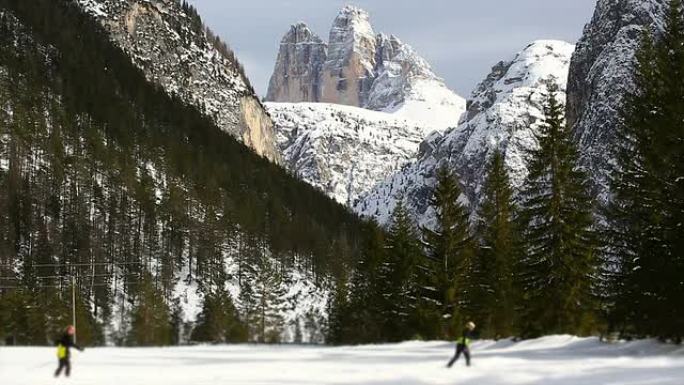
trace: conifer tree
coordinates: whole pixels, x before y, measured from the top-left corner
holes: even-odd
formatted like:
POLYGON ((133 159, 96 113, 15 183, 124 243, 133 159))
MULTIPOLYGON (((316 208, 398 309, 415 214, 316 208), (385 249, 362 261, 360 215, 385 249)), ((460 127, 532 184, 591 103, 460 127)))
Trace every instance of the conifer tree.
POLYGON ((610 288, 610 319, 612 327, 630 336, 656 336, 681 340, 684 336, 684 284, 681 278, 684 274, 684 239, 682 227, 684 220, 684 123, 684 19, 681 0, 671 0, 665 32, 657 42, 648 32, 643 36, 635 71, 635 92, 628 96, 623 112, 623 122, 614 151, 616 163, 611 182, 612 197, 607 210, 608 224, 605 251, 610 288))
POLYGON ((349 330, 352 326, 350 319, 350 306, 348 298, 348 294, 346 284, 346 280, 340 278, 335 284, 334 290, 328 301, 327 307, 328 319, 328 323, 326 333, 326 342, 333 345, 342 344, 346 342, 350 339, 349 330))
POLYGON ((519 289, 524 293, 520 308, 522 334, 527 337, 550 333, 585 334, 593 321, 595 307, 592 288, 597 266, 593 245, 592 228, 592 204, 588 193, 587 176, 578 166, 577 154, 564 121, 564 107, 557 99, 558 87, 552 83, 548 88, 544 121, 537 136, 539 148, 530 152, 529 173, 520 196, 520 225, 525 243, 516 273, 519 289))
POLYGON ((386 244, 387 257, 384 265, 382 278, 384 283, 383 297, 384 297, 383 315, 388 341, 398 341, 408 339, 416 332, 420 321, 417 317, 418 313, 418 304, 423 291, 420 267, 424 257, 418 239, 417 231, 409 214, 401 201, 394 210, 386 244))
POLYGON ((436 299, 442 321, 442 336, 453 338, 459 332, 468 311, 469 284, 468 279, 470 272, 473 254, 473 246, 467 211, 459 200, 461 193, 457 180, 445 166, 438 170, 437 177, 437 183, 430 204, 435 213, 436 221, 434 229, 423 228, 423 239, 429 262, 432 286, 436 288, 436 299))
POLYGON ((205 295, 202 310, 198 316, 197 325, 192 334, 193 341, 218 343, 239 342, 243 342, 247 340, 247 332, 243 323, 240 319, 229 292, 221 287, 205 295))
POLYGON ((249 340, 256 340, 255 336, 258 334, 257 315, 257 305, 254 290, 251 283, 253 276, 247 274, 240 285, 240 292, 238 296, 239 309, 239 313, 246 327, 247 336, 249 340))
POLYGON ((383 295, 384 283, 383 276, 386 265, 385 233, 375 224, 367 224, 362 249, 362 255, 352 274, 349 297, 348 325, 353 332, 348 335, 344 342, 349 343, 380 342, 384 340, 384 325, 383 308, 387 305, 383 295))
POLYGON ((282 273, 278 271, 274 261, 270 258, 265 256, 261 256, 255 271, 255 280, 252 285, 253 291, 253 296, 255 307, 253 313, 253 318, 246 322, 253 322, 256 328, 256 340, 261 343, 276 343, 280 341, 283 325, 282 311, 284 305, 283 301, 284 293, 282 286, 282 273))
POLYGON ((472 286, 475 311, 474 318, 478 320, 479 329, 483 337, 495 338, 511 336, 513 332, 515 294, 513 288, 513 266, 516 256, 518 240, 514 221, 515 211, 512 189, 502 154, 497 149, 492 156, 488 166, 487 176, 483 189, 483 200, 478 213, 477 233, 479 240, 473 271, 472 286))
POLYGON ((130 344, 138 346, 161 346, 170 344, 172 340, 172 328, 169 308, 164 299, 162 294, 154 285, 151 277, 145 275, 138 280, 137 289, 134 308, 132 310, 131 330, 128 339, 130 344))

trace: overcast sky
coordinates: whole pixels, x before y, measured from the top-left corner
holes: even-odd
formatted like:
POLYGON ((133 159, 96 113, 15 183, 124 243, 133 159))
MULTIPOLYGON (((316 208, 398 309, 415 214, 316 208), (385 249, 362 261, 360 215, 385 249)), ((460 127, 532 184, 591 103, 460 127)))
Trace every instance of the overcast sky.
POLYGON ((500 60, 509 59, 529 43, 538 39, 558 39, 574 42, 581 36, 583 27, 591 18, 596 0, 335 0, 188 0, 197 7, 205 22, 235 50, 257 91, 264 96, 274 65, 280 40, 291 24, 303 20, 326 41, 332 21, 345 4, 357 5, 369 11, 375 31, 393 34, 412 46, 429 61, 437 74, 446 79, 448 86, 463 96, 468 96, 477 83, 489 73, 489 69, 500 60))

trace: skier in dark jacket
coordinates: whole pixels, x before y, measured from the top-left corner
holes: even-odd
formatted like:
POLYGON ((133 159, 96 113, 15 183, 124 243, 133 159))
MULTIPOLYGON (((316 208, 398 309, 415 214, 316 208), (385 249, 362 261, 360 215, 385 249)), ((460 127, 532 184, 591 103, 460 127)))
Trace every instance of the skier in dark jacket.
POLYGON ((69 325, 66 330, 65 334, 57 341, 56 341, 58 361, 58 367, 54 374, 57 378, 64 368, 66 377, 70 376, 71 367, 70 358, 70 348, 73 347, 81 351, 85 350, 82 348, 74 343, 75 326, 69 325))
POLYGON ((474 332, 476 325, 472 322, 468 322, 462 336, 457 342, 456 347, 456 351, 454 356, 449 362, 447 366, 449 369, 458 359, 462 353, 465 357, 467 366, 470 366, 470 345, 472 340, 476 338, 474 332))

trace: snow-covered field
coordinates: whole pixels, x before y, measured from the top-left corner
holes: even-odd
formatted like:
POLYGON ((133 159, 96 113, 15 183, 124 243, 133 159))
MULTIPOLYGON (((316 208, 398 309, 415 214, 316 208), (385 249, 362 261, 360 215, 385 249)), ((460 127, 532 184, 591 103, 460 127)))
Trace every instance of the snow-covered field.
POLYGON ((0 377, 2 385, 74 384, 151 385, 302 384, 475 384, 479 385, 510 384, 597 385, 601 384, 630 385, 641 384, 684 385, 684 348, 647 341, 603 345, 594 338, 583 339, 566 336, 553 336, 519 343, 507 341, 474 343, 473 367, 468 368, 460 361, 451 370, 444 367, 452 352, 452 345, 444 342, 412 342, 390 345, 342 347, 263 346, 206 346, 171 348, 96 348, 74 353, 72 379, 56 379, 51 378, 56 362, 54 348, 0 348, 0 377))

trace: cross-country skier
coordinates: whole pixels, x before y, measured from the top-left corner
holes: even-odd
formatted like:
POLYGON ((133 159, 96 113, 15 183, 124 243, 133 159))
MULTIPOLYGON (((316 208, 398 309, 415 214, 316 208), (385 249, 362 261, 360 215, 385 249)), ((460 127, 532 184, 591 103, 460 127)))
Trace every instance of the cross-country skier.
POLYGON ((56 343, 57 347, 58 367, 54 374, 57 378, 63 369, 65 370, 65 374, 68 378, 70 375, 71 368, 70 357, 70 348, 74 347, 80 351, 84 350, 83 348, 75 344, 74 341, 75 328, 73 325, 69 325, 66 329, 65 333, 62 336, 56 343))
POLYGON ((471 341, 476 337, 474 332, 476 325, 472 322, 468 322, 464 331, 462 335, 458 340, 456 346, 456 351, 454 356, 449 362, 447 366, 449 369, 458 359, 462 353, 465 357, 467 366, 470 366, 470 347, 471 341))

